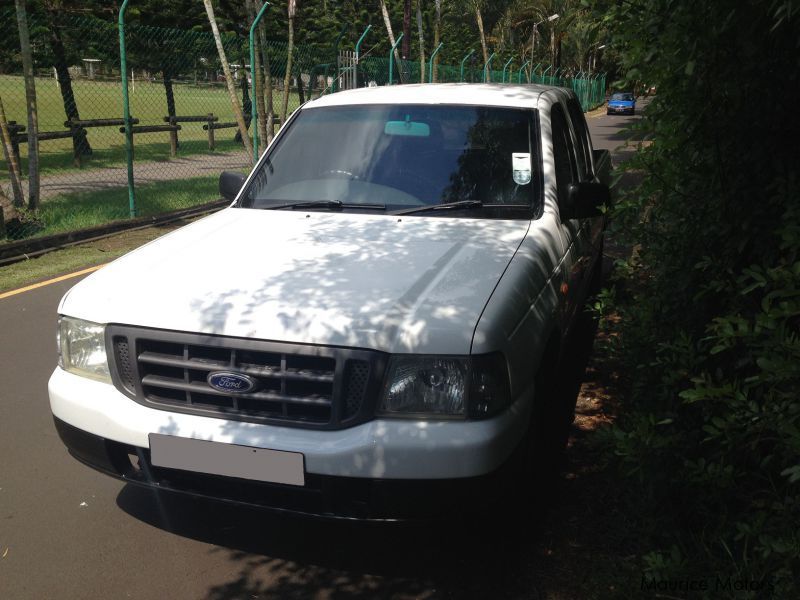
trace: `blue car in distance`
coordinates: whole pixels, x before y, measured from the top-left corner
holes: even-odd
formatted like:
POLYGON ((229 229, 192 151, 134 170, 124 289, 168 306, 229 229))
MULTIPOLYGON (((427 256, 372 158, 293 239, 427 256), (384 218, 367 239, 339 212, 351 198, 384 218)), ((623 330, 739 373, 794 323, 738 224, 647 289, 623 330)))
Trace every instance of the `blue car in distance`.
POLYGON ((612 95, 607 104, 607 115, 614 114, 626 114, 633 115, 635 112, 635 97, 633 93, 629 92, 617 92, 612 95))

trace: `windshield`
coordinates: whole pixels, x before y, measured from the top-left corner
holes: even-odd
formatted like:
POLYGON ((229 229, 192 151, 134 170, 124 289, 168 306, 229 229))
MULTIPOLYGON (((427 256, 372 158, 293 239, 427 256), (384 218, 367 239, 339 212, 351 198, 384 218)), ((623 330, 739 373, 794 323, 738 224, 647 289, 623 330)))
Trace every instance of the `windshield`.
POLYGON ((614 93, 611 98, 611 100, 615 100, 630 101, 634 100, 633 94, 631 93, 614 93))
POLYGON ((490 210, 530 208, 534 199, 534 189, 540 181, 538 147, 531 147, 533 110, 465 106, 421 105, 388 106, 369 105, 313 108, 302 110, 262 163, 240 206, 258 208, 295 208, 311 201, 310 209, 397 210, 466 201, 476 201, 490 210))

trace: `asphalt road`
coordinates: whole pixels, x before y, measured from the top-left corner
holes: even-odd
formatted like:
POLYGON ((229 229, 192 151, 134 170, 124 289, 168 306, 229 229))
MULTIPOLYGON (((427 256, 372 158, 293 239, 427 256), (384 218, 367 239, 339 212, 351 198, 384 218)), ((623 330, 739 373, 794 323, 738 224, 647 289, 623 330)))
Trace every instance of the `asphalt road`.
MULTIPOLYGON (((55 332, 57 301, 79 279, 70 279, 0 300, 0 509, 0 599, 97 598, 175 599, 342 598, 538 598, 543 591, 532 576, 540 549, 535 533, 511 535, 506 523, 456 524, 419 527, 381 526, 326 522, 280 516, 203 501, 166 497, 113 480, 79 464, 68 455, 55 433, 45 387, 56 362, 55 332)), ((602 115, 589 119, 596 148, 615 148, 625 141, 619 129, 633 118, 602 115)))

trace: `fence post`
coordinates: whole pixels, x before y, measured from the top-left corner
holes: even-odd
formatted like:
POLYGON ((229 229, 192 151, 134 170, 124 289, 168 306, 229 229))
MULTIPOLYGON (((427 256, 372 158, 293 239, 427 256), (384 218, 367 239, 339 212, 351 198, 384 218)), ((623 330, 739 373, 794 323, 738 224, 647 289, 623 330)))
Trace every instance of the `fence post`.
POLYGON ((526 66, 530 64, 531 60, 528 60, 524 62, 519 70, 518 77, 518 83, 522 83, 522 76, 526 66))
POLYGON ((432 54, 430 58, 429 75, 429 83, 433 83, 433 78, 434 60, 436 56, 439 52, 443 46, 443 42, 442 41, 432 54))
POLYGON ((552 69, 552 65, 551 64, 548 68, 543 71, 541 75, 542 81, 541 83, 544 84, 545 74, 552 69))
MULTIPOLYGON (((531 70, 531 74, 530 81, 531 83, 535 83, 533 80, 535 76, 536 69, 540 69, 541 72, 541 63, 537 63, 531 70)), ((544 83, 542 79, 541 81, 537 82, 541 84, 544 83)))
MULTIPOLYGON (((350 24, 346 23, 342 28, 335 41, 334 48, 336 66, 334 79, 331 87, 333 92, 336 92, 338 88, 338 82, 340 74, 339 71, 339 47, 341 40, 347 31, 349 30, 350 24)), ((327 89, 327 66, 324 74, 325 80, 325 87, 322 89, 327 89)))
POLYGON ((255 69, 255 30, 266 10, 269 6, 269 2, 265 2, 251 25, 249 33, 249 41, 251 81, 251 117, 253 129, 253 165, 257 162, 259 157, 258 148, 259 143, 257 123, 258 119, 256 79, 257 80, 255 69))
POLYGON ((493 52, 489 57, 484 67, 484 75, 483 82, 491 82, 491 76, 489 70, 490 65, 496 54, 493 52))
POLYGON ((129 213, 131 218, 136 217, 136 210, 134 186, 133 161, 133 149, 132 130, 128 92, 127 71, 127 62, 125 44, 125 13, 129 0, 124 0, 119 10, 118 21, 120 56, 120 63, 123 103, 123 116, 125 124, 125 136, 128 190, 129 202, 129 213))
POLYGON ((208 149, 212 152, 215 148, 215 139, 213 126, 214 122, 214 117, 213 113, 208 113, 207 118, 208 116, 208 124, 207 122, 208 130, 208 149))
POLYGON ((368 24, 361 36, 357 42, 355 48, 355 59, 353 79, 356 89, 358 86, 358 67, 360 55, 360 48, 369 31, 371 30, 372 25, 368 24))
POLYGON ((177 155, 178 140, 177 129, 174 128, 178 124, 174 118, 170 117, 168 122, 171 127, 174 127, 169 132, 170 142, 170 154, 171 158, 175 158, 177 155))
POLYGON ((401 33, 392 46, 389 55, 389 85, 393 85, 393 80, 394 52, 397 47, 405 34, 401 33))
POLYGON ((515 59, 512 57, 504 66, 502 83, 506 83, 506 73, 509 66, 513 61, 515 59))
POLYGON ((460 82, 464 82, 464 74, 465 64, 468 59, 476 52, 473 48, 462 60, 461 62, 460 75, 460 82))

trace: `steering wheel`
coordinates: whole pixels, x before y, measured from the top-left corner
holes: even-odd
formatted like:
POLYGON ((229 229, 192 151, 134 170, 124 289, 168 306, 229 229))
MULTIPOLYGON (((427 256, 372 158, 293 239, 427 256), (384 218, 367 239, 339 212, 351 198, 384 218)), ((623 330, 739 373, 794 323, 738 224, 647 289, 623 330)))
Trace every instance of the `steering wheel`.
POLYGON ((351 172, 344 169, 330 169, 322 172, 320 175, 325 178, 345 178, 351 180, 359 180, 360 177, 351 172))

